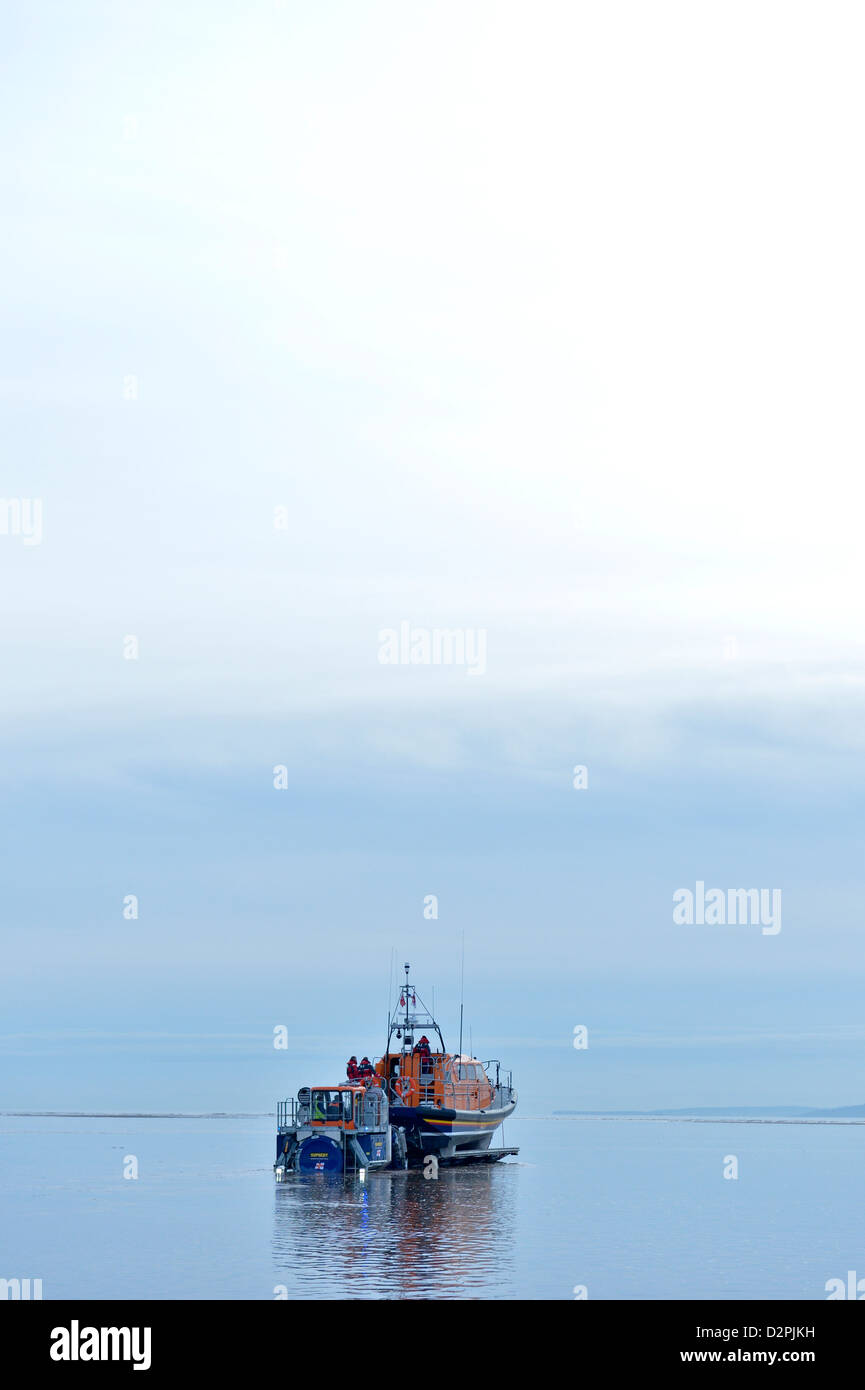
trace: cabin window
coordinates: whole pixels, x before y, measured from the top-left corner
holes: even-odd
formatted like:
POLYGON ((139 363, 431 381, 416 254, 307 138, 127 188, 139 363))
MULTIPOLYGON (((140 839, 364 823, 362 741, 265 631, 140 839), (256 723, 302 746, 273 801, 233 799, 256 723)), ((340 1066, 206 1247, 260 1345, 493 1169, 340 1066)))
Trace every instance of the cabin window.
POLYGON ((342 1119, 343 1111, 341 1093, 337 1090, 313 1090, 311 1094, 311 1118, 313 1122, 336 1121, 342 1119))

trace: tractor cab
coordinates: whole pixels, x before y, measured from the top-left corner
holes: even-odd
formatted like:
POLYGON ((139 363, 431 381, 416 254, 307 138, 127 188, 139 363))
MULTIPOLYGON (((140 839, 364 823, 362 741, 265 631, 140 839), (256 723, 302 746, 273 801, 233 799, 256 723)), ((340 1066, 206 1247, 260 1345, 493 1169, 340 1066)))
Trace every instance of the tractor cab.
POLYGON ((385 1093, 378 1084, 349 1083, 335 1086, 303 1088, 298 1094, 297 1117, 301 1124, 309 1124, 312 1128, 339 1129, 359 1132, 382 1129, 387 1123, 387 1101, 385 1093))
POLYGON ((393 1155, 387 1095, 378 1081, 365 1084, 352 1083, 333 1086, 302 1087, 296 1098, 279 1103, 277 1111, 276 1176, 280 1181, 288 1171, 338 1173, 389 1165, 393 1155))
POLYGON ((353 1126, 356 1099, 359 1100, 362 1088, 351 1086, 305 1088, 307 1092, 306 1104, 301 1104, 306 1122, 314 1126, 322 1125, 349 1128, 353 1126))

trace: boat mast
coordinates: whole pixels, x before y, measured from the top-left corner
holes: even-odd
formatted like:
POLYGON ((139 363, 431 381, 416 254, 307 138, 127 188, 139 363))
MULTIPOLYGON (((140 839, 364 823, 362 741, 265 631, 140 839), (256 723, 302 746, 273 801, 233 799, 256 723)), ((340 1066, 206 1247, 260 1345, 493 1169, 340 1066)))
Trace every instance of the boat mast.
MULTIPOLYGON (((420 1005, 422 1019, 417 1012, 417 995, 409 981, 410 963, 404 963, 405 977, 404 993, 401 993, 399 1001, 388 1015, 388 1038, 384 1056, 389 1056, 391 1040, 395 1031, 403 1038, 407 1035, 413 1036, 417 1029, 425 1027, 433 1028, 437 1032, 442 1055, 446 1050, 444 1039, 435 1017, 428 1009, 421 998, 420 1005)), ((404 1053, 406 1045, 404 1041, 400 1051, 404 1053)))
POLYGON ((464 991, 464 969, 465 947, 465 934, 463 930, 462 937, 461 964, 460 1010, 459 1062, 458 1065, 460 1079, 462 1076, 463 1025, 464 991))

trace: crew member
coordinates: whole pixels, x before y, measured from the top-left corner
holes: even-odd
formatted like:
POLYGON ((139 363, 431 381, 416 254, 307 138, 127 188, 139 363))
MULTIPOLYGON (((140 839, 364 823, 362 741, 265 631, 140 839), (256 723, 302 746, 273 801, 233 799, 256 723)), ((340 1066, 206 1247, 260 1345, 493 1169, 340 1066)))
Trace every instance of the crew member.
POLYGON ((356 1056, 352 1055, 347 1064, 347 1079, 351 1081, 360 1079, 360 1072, 356 1056))

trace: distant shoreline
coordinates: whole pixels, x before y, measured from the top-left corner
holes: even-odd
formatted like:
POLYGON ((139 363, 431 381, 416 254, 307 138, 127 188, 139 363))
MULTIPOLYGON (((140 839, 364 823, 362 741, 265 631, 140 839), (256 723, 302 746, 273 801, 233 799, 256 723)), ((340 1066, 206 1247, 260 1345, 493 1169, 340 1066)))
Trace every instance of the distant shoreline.
POLYGON ((268 1118, 272 1112, 95 1112, 73 1111, 5 1111, 0 1111, 0 1118, 11 1117, 42 1118, 109 1118, 132 1119, 146 1118, 165 1119, 237 1119, 268 1118))
POLYGON ((705 1122, 724 1121, 743 1123, 751 1122, 804 1123, 812 1122, 865 1123, 865 1105, 821 1109, 809 1107, 695 1107, 691 1109, 681 1109, 642 1111, 593 1111, 559 1110, 551 1112, 555 1118, 585 1118, 701 1121, 705 1122))
MULTIPOLYGON (((555 1110, 535 1118, 617 1120, 624 1121, 714 1123, 843 1124, 865 1124, 865 1105, 826 1110, 776 1107, 743 1107, 739 1109, 697 1108, 692 1110, 646 1111, 595 1111, 555 1110)), ((145 1119, 168 1120, 239 1120, 272 1118, 272 1112, 124 1112, 0 1110, 0 1118, 39 1118, 62 1119, 79 1118, 132 1120, 145 1119)))

